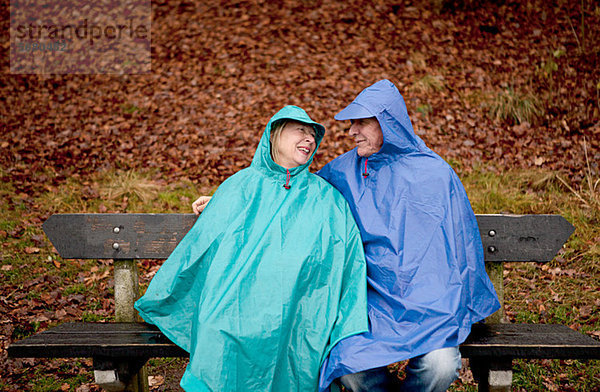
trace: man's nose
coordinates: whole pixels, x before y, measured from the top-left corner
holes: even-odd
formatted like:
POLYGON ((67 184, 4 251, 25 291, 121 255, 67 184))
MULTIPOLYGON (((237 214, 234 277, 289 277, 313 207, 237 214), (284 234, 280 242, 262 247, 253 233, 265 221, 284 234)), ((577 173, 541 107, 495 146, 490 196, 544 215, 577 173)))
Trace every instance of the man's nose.
POLYGON ((358 135, 358 132, 356 127, 355 124, 352 124, 349 129, 349 134, 350 136, 354 136, 358 135))

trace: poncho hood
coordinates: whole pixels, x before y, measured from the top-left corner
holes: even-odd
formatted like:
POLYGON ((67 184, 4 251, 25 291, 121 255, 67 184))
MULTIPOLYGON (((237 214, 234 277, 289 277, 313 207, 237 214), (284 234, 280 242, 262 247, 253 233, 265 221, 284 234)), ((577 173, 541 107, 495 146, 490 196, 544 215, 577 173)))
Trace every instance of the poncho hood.
POLYGON ((494 288, 485 271, 482 246, 476 219, 462 184, 450 166, 427 146, 414 132, 402 97, 391 81, 382 80, 367 88, 346 108, 334 118, 341 120, 375 117, 381 126, 384 140, 381 150, 366 158, 360 157, 354 149, 333 160, 317 173, 338 189, 348 201, 361 233, 368 265, 368 302, 370 331, 349 337, 334 347, 321 370, 321 388, 325 390, 331 381, 343 375, 386 365, 427 353, 440 348, 457 346, 467 338, 472 324, 487 317, 500 307, 494 288))
POLYGON ((286 170, 272 161, 269 139, 272 124, 279 119, 291 119, 315 126, 318 144, 323 136, 324 128, 312 121, 302 109, 289 105, 276 114, 267 125, 251 165, 228 178, 217 190, 196 223, 157 272, 143 297, 134 305, 145 321, 155 324, 175 343, 190 353, 190 360, 181 382, 185 391, 259 391, 268 392, 291 391, 317 391, 319 368, 331 348, 340 340, 368 329, 366 305, 366 266, 359 232, 347 203, 338 191, 321 178, 309 172, 307 164, 290 170, 290 188, 281 186, 288 180, 286 170))
POLYGON ((252 161, 252 166, 259 170, 265 174, 281 181, 282 178, 287 179, 288 170, 274 162, 272 158, 270 139, 272 130, 275 124, 280 121, 289 120, 297 121, 309 125, 315 129, 315 141, 316 147, 308 161, 303 165, 290 169, 288 174, 292 177, 302 172, 307 171, 321 142, 325 132, 325 128, 320 124, 313 121, 303 109, 297 106, 289 105, 280 110, 270 119, 264 131, 252 161))
POLYGON ((395 86, 388 80, 381 80, 361 92, 352 103, 335 116, 335 120, 349 120, 376 117, 381 127, 384 139, 383 145, 379 152, 370 156, 368 160, 373 163, 384 160, 388 157, 396 157, 400 154, 407 154, 413 152, 425 151, 429 150, 423 141, 414 132, 403 98, 395 86))

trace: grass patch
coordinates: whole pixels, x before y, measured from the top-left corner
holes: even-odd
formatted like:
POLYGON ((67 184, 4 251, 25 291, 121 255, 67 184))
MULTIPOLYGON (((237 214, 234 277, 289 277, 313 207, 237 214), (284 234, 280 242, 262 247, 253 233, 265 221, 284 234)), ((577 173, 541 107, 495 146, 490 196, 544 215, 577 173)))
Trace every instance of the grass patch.
POLYGON ((536 96, 530 93, 522 93, 515 91, 511 86, 490 98, 486 105, 489 110, 489 114, 492 119, 504 121, 514 124, 520 124, 525 122, 534 123, 544 115, 545 111, 541 100, 536 96))
POLYGON ((75 391, 81 384, 90 382, 89 376, 85 374, 77 374, 78 372, 77 367, 71 364, 64 364, 53 369, 55 373, 53 374, 49 374, 45 372, 39 367, 35 367, 32 374, 27 376, 32 380, 28 383, 27 390, 33 392, 45 392, 68 391, 75 391))
POLYGON ((64 289, 63 294, 63 295, 78 294, 86 294, 88 290, 88 289, 85 284, 81 283, 76 283, 74 284, 69 286, 64 289))
POLYGON ((433 112, 433 108, 430 104, 426 103, 427 104, 422 104, 418 105, 416 109, 419 113, 423 114, 424 117, 426 117, 433 112))
POLYGON ((478 389, 475 385, 463 384, 459 381, 451 385, 449 389, 447 390, 450 392, 477 392, 478 389))
POLYGON ((134 171, 131 170, 126 172, 109 172, 106 179, 102 186, 102 190, 106 197, 111 200, 117 200, 125 197, 129 198, 134 197, 145 203, 155 198, 160 187, 157 183, 145 177, 134 171))
POLYGON ((513 382, 513 390, 518 391, 536 392, 561 391, 596 392, 600 383, 600 369, 598 365, 600 361, 590 361, 558 360, 555 359, 551 360, 515 360, 513 368, 514 373, 513 382))
POLYGON ((82 314, 81 321, 86 322, 99 322, 105 320, 106 318, 93 312, 89 312, 87 311, 82 314))
POLYGON ((422 93, 439 92, 444 90, 445 88, 443 77, 438 75, 432 75, 428 74, 416 81, 410 88, 410 90, 415 92, 422 93))
POLYGON ((188 180, 180 181, 173 184, 167 184, 164 180, 156 179, 156 173, 151 172, 141 173, 133 171, 112 171, 95 173, 90 178, 83 180, 77 177, 68 178, 60 188, 52 189, 38 197, 38 203, 47 207, 49 213, 77 213, 120 212, 156 213, 179 212, 191 212, 191 204, 200 194, 213 194, 215 189, 199 189, 195 184, 188 180))

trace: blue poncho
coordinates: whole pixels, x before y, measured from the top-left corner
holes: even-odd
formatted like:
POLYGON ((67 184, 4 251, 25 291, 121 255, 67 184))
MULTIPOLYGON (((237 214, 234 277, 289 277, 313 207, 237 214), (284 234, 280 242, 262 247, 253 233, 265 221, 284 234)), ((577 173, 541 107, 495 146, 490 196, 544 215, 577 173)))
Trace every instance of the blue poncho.
POLYGON ((382 129, 384 140, 381 150, 367 158, 359 157, 355 149, 342 155, 328 164, 318 173, 340 191, 348 201, 361 232, 367 261, 368 278, 368 304, 370 331, 341 341, 330 353, 321 370, 321 389, 326 388, 336 377, 394 363, 445 347, 456 346, 463 342, 470 332, 471 325, 496 311, 500 307, 494 288, 485 271, 482 245, 475 217, 462 184, 450 166, 427 146, 413 131, 403 98, 391 82, 383 80, 366 89, 345 109, 335 117, 339 120, 376 117, 382 129))
POLYGON ((303 110, 294 106, 287 106, 277 113, 268 124, 250 166, 227 179, 218 189, 196 223, 156 274, 143 297, 137 301, 135 307, 146 321, 155 324, 175 343, 190 353, 190 362, 180 383, 186 391, 317 391, 320 365, 331 348, 341 339, 368 330, 366 303, 366 267, 361 239, 350 209, 341 194, 324 180, 308 171, 309 162, 288 172, 271 159, 269 138, 273 122, 279 119, 292 119, 312 125, 318 131, 315 140, 318 146, 325 129, 311 120, 303 110))

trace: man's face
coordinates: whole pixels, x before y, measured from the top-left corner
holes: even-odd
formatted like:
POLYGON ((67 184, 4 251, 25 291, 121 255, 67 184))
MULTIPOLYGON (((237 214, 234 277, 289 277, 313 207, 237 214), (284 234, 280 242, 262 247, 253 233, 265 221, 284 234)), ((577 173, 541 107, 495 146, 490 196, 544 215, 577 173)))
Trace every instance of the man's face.
POLYGON ((354 137, 356 143, 358 155, 362 157, 368 157, 377 152, 381 149, 383 142, 383 136, 381 128, 376 118, 370 118, 351 120, 352 124, 349 131, 350 136, 354 137))

